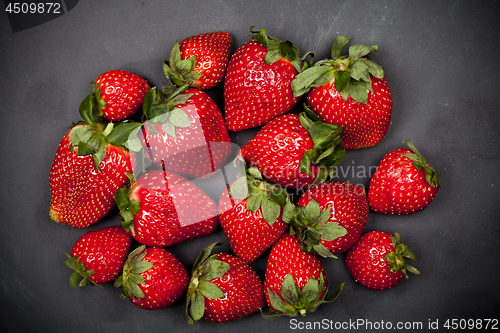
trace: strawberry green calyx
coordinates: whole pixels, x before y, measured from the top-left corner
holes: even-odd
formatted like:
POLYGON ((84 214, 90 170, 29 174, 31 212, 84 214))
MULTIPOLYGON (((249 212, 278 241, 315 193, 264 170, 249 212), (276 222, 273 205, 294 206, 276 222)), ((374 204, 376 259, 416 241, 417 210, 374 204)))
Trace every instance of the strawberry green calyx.
POLYGON ((371 46, 357 44, 350 46, 348 55, 342 55, 342 51, 351 39, 345 36, 337 36, 332 46, 331 59, 325 59, 317 62, 312 66, 297 75, 291 84, 295 96, 300 96, 308 92, 311 88, 322 86, 334 80, 335 90, 341 93, 345 101, 350 96, 355 100, 361 103, 366 104, 368 100, 368 91, 373 92, 371 85, 371 75, 377 78, 384 78, 384 73, 382 67, 368 59, 367 56, 370 52, 379 50, 377 45, 371 46))
POLYGON ((121 224, 125 230, 125 231, 129 232, 130 231, 132 235, 135 235, 134 227, 133 224, 134 214, 138 214, 140 209, 140 201, 135 199, 131 199, 129 195, 131 187, 134 183, 135 179, 134 175, 126 173, 126 174, 129 179, 129 184, 125 186, 118 189, 115 193, 114 198, 118 208, 120 212, 121 224))
POLYGON ((395 250, 394 252, 389 252, 384 258, 388 263, 391 274, 398 271, 402 271, 408 279, 407 271, 408 271, 414 274, 421 274, 415 267, 409 265, 405 262, 405 258, 415 260, 415 256, 413 252, 407 248, 408 247, 400 242, 401 238, 400 233, 395 232, 394 235, 391 235, 391 240, 395 250))
POLYGON ((146 245, 141 245, 130 253, 124 265, 122 274, 115 279, 114 286, 116 288, 122 287, 122 293, 119 297, 124 298, 130 297, 145 298, 146 296, 138 284, 144 283, 145 279, 141 275, 141 273, 145 272, 155 265, 151 263, 143 260, 146 255, 145 251, 146 245))
POLYGON ((191 279, 187 289, 186 300, 186 317, 189 324, 192 325, 196 321, 200 320, 203 316, 205 308, 205 297, 213 299, 221 298, 225 296, 221 289, 216 285, 209 281, 222 276, 232 267, 228 263, 218 260, 218 254, 212 254, 212 249, 216 246, 224 245, 220 242, 212 244, 201 252, 194 265, 191 274, 191 279))
POLYGON ((92 270, 86 270, 84 264, 79 262, 78 256, 73 257, 67 253, 64 254, 67 256, 67 261, 64 262, 63 267, 69 267, 74 271, 70 277, 69 281, 71 289, 72 289, 78 285, 82 287, 89 285, 93 286, 100 285, 92 281, 89 277, 95 272, 92 270), (80 277, 82 279, 80 282, 80 277))
POLYGON ((268 51, 265 56, 265 64, 271 64, 276 62, 283 57, 287 59, 291 62, 293 66, 299 73, 302 72, 307 64, 304 60, 310 55, 312 56, 314 55, 310 52, 300 58, 300 51, 290 40, 282 41, 273 37, 269 36, 264 28, 263 28, 258 31, 253 30, 254 26, 250 26, 250 32, 256 35, 250 35, 250 38, 256 40, 269 50, 268 51))
POLYGON ((193 81, 200 79, 204 75, 193 70, 195 68, 197 60, 195 55, 183 60, 181 58, 181 53, 180 49, 179 42, 176 42, 171 51, 169 61, 164 61, 163 66, 164 74, 174 86, 180 87, 186 84, 191 85, 193 81))
POLYGON ((425 178, 429 185, 435 187, 439 186, 439 179, 438 174, 426 161, 423 157, 421 153, 418 151, 409 139, 407 142, 408 147, 413 151, 413 153, 401 154, 404 156, 409 158, 414 162, 412 163, 418 171, 422 169, 425 171, 425 178))
POLYGON ((302 250, 309 253, 318 254, 323 257, 328 258, 338 258, 328 250, 325 246, 321 244, 321 241, 331 241, 347 234, 347 230, 342 226, 334 222, 327 223, 331 215, 331 205, 326 209, 322 211, 316 199, 311 199, 309 203, 305 206, 296 206, 289 201, 285 206, 283 212, 282 219, 291 225, 291 234, 296 235, 305 244, 301 246, 302 250))
POLYGON ((320 304, 332 302, 339 296, 345 283, 342 283, 334 294, 327 296, 328 290, 325 291, 323 297, 319 298, 324 291, 325 285, 323 274, 321 274, 319 280, 311 277, 302 289, 299 288, 295 282, 291 273, 289 273, 285 278, 282 286, 280 290, 281 297, 274 291, 268 290, 270 302, 274 313, 270 315, 262 314, 267 318, 273 318, 285 316, 290 316, 290 317, 299 315, 304 316, 308 313, 313 312, 317 309, 320 304))
POLYGON ((343 127, 333 124, 324 123, 321 119, 305 106, 305 111, 299 115, 300 122, 309 133, 314 144, 313 149, 306 151, 303 156, 299 166, 299 170, 307 173, 312 174, 311 166, 319 167, 319 171, 312 186, 324 182, 328 177, 332 178, 335 171, 336 167, 342 160, 345 155, 345 151, 341 137, 343 131, 343 127))
POLYGON ((268 224, 272 226, 278 219, 285 204, 291 200, 285 189, 280 185, 271 183, 265 180, 258 168, 254 167, 247 168, 244 166, 245 173, 239 174, 237 180, 230 185, 229 190, 229 194, 235 199, 240 200, 247 199, 246 204, 249 211, 254 212, 261 208, 263 217, 268 224))

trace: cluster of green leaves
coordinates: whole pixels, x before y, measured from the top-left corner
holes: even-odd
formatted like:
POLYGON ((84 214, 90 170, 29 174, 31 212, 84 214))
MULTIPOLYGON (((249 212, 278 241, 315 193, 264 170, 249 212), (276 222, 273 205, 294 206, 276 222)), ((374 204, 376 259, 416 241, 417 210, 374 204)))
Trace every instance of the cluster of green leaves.
POLYGON ((406 278, 408 278, 407 271, 408 271, 414 274, 420 274, 420 272, 414 267, 406 263, 405 258, 415 260, 415 256, 413 252, 408 249, 406 245, 401 243, 401 237, 400 233, 395 232, 394 235, 391 235, 391 241, 394 247, 395 251, 393 252, 389 252, 384 258, 388 263, 390 271, 391 272, 403 271, 406 278))
POLYGON ((180 47, 178 42, 176 42, 171 51, 169 61, 164 61, 163 66, 163 70, 165 75, 174 86, 180 87, 186 84, 190 85, 194 81, 199 79, 204 75, 193 70, 196 65, 196 56, 194 55, 186 59, 182 60, 181 57, 180 47))
POLYGON ((118 189, 115 193, 114 198, 118 208, 120 212, 121 220, 121 224, 127 232, 131 231, 132 235, 135 235, 133 224, 134 213, 136 215, 139 213, 141 204, 139 200, 133 199, 130 198, 130 194, 131 186, 135 183, 135 178, 133 174, 125 173, 129 179, 129 184, 118 189))
POLYGON ((368 59, 368 54, 373 51, 378 51, 378 45, 370 46, 358 44, 350 46, 348 55, 342 55, 342 51, 351 39, 345 36, 337 36, 333 44, 331 54, 331 59, 320 60, 313 65, 297 75, 291 84, 295 96, 300 96, 308 92, 311 88, 322 86, 334 80, 334 86, 337 91, 340 92, 345 100, 350 96, 358 102, 366 104, 368 100, 368 91, 373 92, 371 85, 371 75, 377 78, 383 78, 384 74, 382 67, 368 59))
POLYGON ((191 274, 191 279, 188 287, 186 300, 186 317, 189 324, 192 325, 196 321, 200 320, 203 316, 205 307, 205 297, 213 299, 221 298, 225 296, 222 290, 215 284, 211 280, 221 277, 228 272, 231 268, 229 264, 218 259, 218 254, 212 254, 213 247, 221 245, 224 243, 217 242, 202 250, 193 267, 191 274))
POLYGON ((119 297, 125 298, 130 297, 145 298, 145 295, 139 285, 147 281, 140 275, 153 267, 154 264, 143 260, 147 254, 145 253, 146 245, 141 245, 131 252, 128 256, 123 268, 122 274, 115 279, 114 286, 116 288, 122 287, 122 293, 119 297))
POLYGON ((85 265, 79 262, 78 256, 71 256, 67 253, 64 254, 67 256, 67 261, 64 262, 63 267, 69 267, 74 271, 70 277, 69 282, 71 289, 72 289, 78 285, 82 287, 89 285, 94 286, 98 285, 89 278, 95 272, 92 270, 86 270, 85 265), (82 279, 80 282, 80 277, 82 279))
POLYGON ((404 156, 409 158, 414 162, 412 163, 418 171, 422 169, 425 171, 425 178, 429 185, 435 187, 439 186, 439 179, 438 174, 426 161, 420 152, 416 148, 412 142, 409 139, 407 142, 408 147, 413 151, 413 153, 401 154, 404 156))

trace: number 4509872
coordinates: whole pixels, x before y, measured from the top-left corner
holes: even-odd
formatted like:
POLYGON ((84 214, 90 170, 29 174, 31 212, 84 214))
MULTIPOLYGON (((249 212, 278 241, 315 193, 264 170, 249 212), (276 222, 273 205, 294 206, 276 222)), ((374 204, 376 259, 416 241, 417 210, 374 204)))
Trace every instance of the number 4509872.
POLYGON ((57 3, 51 3, 49 2, 45 3, 23 2, 9 2, 6 8, 6 12, 13 14, 27 14, 31 13, 32 14, 36 13, 39 14, 61 14, 61 4, 56 2, 57 3))

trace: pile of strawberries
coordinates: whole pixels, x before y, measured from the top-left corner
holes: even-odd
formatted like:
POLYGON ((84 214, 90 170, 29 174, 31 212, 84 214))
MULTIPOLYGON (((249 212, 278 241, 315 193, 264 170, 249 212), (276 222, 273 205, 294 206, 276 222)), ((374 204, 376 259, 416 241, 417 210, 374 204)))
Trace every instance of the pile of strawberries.
POLYGON ((404 258, 416 259, 414 255, 400 240, 400 235, 379 231, 363 233, 370 211, 389 214, 413 214, 427 207, 435 197, 439 187, 437 174, 409 140, 407 148, 395 149, 383 158, 371 180, 368 193, 360 186, 334 179, 336 168, 349 150, 373 147, 383 139, 391 122, 392 100, 390 89, 381 67, 369 59, 369 53, 377 50, 377 46, 351 45, 347 56, 342 53, 350 38, 342 36, 335 38, 330 59, 315 61, 312 52, 302 55, 293 43, 268 36, 265 30, 252 31, 251 39, 230 55, 232 37, 226 32, 205 33, 187 38, 175 44, 163 68, 170 85, 162 88, 152 87, 141 77, 120 69, 101 74, 93 84, 93 90, 79 105, 80 120, 71 127, 59 145, 50 171, 51 219, 75 228, 87 228, 118 207, 122 224, 88 232, 76 241, 64 265, 75 270, 70 279, 70 287, 112 283, 136 306, 149 310, 165 308, 185 295, 187 321, 228 322, 261 311, 265 317, 303 315, 336 298, 343 288, 343 283, 331 294, 322 261, 345 252, 346 265, 354 280, 369 288, 380 290, 394 287, 409 272, 418 273, 404 258), (169 246, 213 233, 220 225, 234 253, 215 252, 216 243, 203 250, 190 271, 168 250, 169 246), (216 200, 204 193, 192 179, 209 179, 229 165, 234 165, 238 173, 216 200), (257 134, 234 155, 228 133, 261 126, 257 134), (224 114, 205 91, 222 82, 224 86, 224 114), (264 254, 268 255, 264 281, 252 270, 251 263, 264 254), (305 100, 303 113, 289 112, 303 96, 305 100))

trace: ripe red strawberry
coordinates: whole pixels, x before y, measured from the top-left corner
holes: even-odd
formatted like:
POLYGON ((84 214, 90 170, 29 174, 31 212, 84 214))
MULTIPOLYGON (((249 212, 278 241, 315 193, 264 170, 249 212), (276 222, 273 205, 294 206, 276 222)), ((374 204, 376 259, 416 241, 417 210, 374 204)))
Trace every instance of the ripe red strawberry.
POLYGON ((275 316, 294 316, 299 314, 303 316, 307 313, 315 311, 320 304, 327 302, 332 302, 341 292, 343 284, 341 284, 335 294, 327 297, 328 289, 328 282, 323 265, 320 260, 316 255, 304 251, 300 248, 303 244, 298 238, 287 233, 285 233, 272 248, 269 257, 266 269, 264 286, 266 299, 271 311, 275 312, 275 316))
POLYGON ((74 270, 70 278, 70 287, 73 288, 78 284, 81 286, 102 284, 107 283, 115 279, 121 272, 131 244, 131 238, 125 230, 120 226, 114 226, 88 232, 79 238, 75 243, 70 253, 65 255, 69 258, 63 265, 74 270), (79 283, 80 277, 84 278, 79 283))
POLYGON ((390 152, 385 155, 379 164, 370 182, 368 197, 370 206, 374 211, 382 213, 400 215, 413 214, 427 207, 434 199, 438 191, 439 185, 438 173, 427 163, 421 154, 409 140, 408 142, 409 148, 400 148, 390 152))
POLYGON ((146 81, 138 75, 122 70, 112 70, 99 75, 94 85, 94 91, 89 95, 101 113, 103 118, 110 121, 116 121, 123 120, 131 116, 141 108, 146 93, 150 87, 146 81))
POLYGON ((346 251, 360 238, 368 220, 369 208, 367 197, 363 188, 354 184, 340 181, 333 181, 312 186, 298 199, 297 206, 304 208, 296 216, 296 225, 299 230, 300 237, 308 246, 308 250, 312 250, 325 257, 329 257, 346 251))
POLYGON ((342 56, 342 50, 350 38, 342 36, 337 36, 332 49, 332 58, 319 61, 298 75, 292 84, 295 97, 307 93, 307 102, 309 106, 323 121, 344 127, 342 138, 344 146, 348 150, 374 146, 383 139, 390 125, 393 101, 390 89, 381 67, 366 58, 367 54, 378 49, 378 46, 354 45, 350 47, 348 56, 342 56))
POLYGON ((242 147, 241 152, 248 165, 257 167, 267 180, 288 189, 298 189, 305 188, 311 185, 323 182, 335 172, 335 166, 341 162, 345 153, 340 138, 343 129, 335 125, 324 123, 317 119, 313 120, 304 112, 299 115, 293 114, 285 114, 270 121, 248 142, 242 147))
POLYGON ((136 181, 132 181, 130 185, 117 190, 115 198, 122 217, 122 225, 139 243, 151 246, 169 246, 197 237, 208 235, 216 229, 219 223, 216 205, 213 200, 193 183, 181 176, 168 170, 153 170, 141 175, 136 181))
POLYGON ((381 231, 372 231, 362 235, 358 241, 346 254, 345 260, 348 269, 355 281, 368 288, 378 290, 382 290, 390 288, 400 283, 404 276, 408 279, 407 270, 415 274, 420 272, 413 267, 405 263, 405 258, 409 258, 415 261, 415 255, 405 245, 400 243, 400 234, 396 232, 393 236, 389 233, 381 231))
POLYGON ((201 89, 208 89, 214 87, 222 81, 228 63, 231 44, 232 39, 229 33, 222 31, 217 32, 207 33, 192 36, 184 39, 174 45, 171 52, 169 60, 164 62, 164 73, 171 83, 179 87, 185 84, 189 84, 193 87, 201 89))
POLYGON ((280 238, 289 225, 281 219, 282 207, 290 200, 284 189, 277 185, 264 181, 260 172, 255 168, 250 168, 247 174, 242 176, 232 183, 222 195, 219 202, 219 217, 222 228, 234 253, 249 264, 259 257, 280 238))
POLYGON ((229 61, 227 68, 224 85, 225 120, 228 129, 232 131, 238 131, 262 125, 271 119, 287 112, 298 102, 299 97, 294 97, 290 84, 297 74, 302 71, 303 65, 297 48, 289 41, 283 42, 275 38, 268 36, 265 30, 261 29, 256 35, 252 35, 250 40, 236 50, 229 61))
POLYGON ((120 123, 115 126, 113 123, 104 124, 101 118, 97 117, 89 99, 85 99, 80 108, 80 113, 84 121, 71 128, 61 141, 55 155, 50 172, 49 180, 51 195, 51 202, 49 214, 54 221, 64 223, 76 228, 84 228, 97 222, 115 207, 114 195, 116 190, 128 183, 129 179, 126 174, 132 172, 132 163, 127 141, 130 133, 140 128, 140 123, 128 122, 120 123))
POLYGON ((160 247, 148 247, 142 245, 130 253, 124 265, 122 274, 116 279, 114 284, 115 288, 122 287, 121 298, 127 298, 134 304, 140 308, 147 310, 161 309, 170 305, 182 296, 186 289, 189 281, 189 275, 186 269, 183 265, 172 253, 165 249, 160 247))
POLYGON ((148 120, 143 126, 142 139, 145 153, 154 165, 173 171, 190 178, 200 178, 212 174, 224 166, 231 152, 231 142, 221 113, 214 101, 206 93, 199 89, 183 87, 175 91, 164 90, 156 94, 156 88, 151 88, 145 99, 144 114, 148 120))
POLYGON ((208 322, 223 323, 239 319, 255 313, 265 306, 264 289, 262 281, 251 267, 244 260, 229 254, 223 253, 211 254, 213 247, 222 243, 216 243, 203 250, 194 266, 187 293, 186 317, 189 324, 201 319, 208 322))

